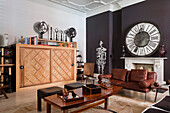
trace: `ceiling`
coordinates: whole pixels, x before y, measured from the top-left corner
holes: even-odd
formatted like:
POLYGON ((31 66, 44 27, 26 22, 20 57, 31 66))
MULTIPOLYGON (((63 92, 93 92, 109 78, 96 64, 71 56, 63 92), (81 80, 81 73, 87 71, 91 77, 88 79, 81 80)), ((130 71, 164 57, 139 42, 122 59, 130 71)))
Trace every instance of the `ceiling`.
POLYGON ((127 6, 129 5, 143 1, 146 1, 144 0, 47 0, 47 1, 55 3, 66 6, 70 8, 72 8, 83 12, 87 12, 86 13, 90 11, 95 10, 99 8, 105 7, 106 6, 111 5, 115 6, 116 4, 116 7, 120 7, 120 8, 127 5, 127 6))
POLYGON ((85 12, 87 12, 95 9, 109 4, 113 4, 119 1, 122 1, 120 0, 48 0, 48 1, 60 4, 68 7, 73 8, 80 11, 85 12))

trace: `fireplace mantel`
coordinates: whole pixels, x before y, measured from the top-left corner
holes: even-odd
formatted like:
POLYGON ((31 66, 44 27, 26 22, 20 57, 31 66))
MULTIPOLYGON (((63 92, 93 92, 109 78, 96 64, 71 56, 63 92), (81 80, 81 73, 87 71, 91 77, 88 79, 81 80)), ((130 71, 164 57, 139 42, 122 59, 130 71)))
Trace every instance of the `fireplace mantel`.
POLYGON ((135 65, 133 64, 153 64, 154 73, 155 71, 157 74, 157 81, 159 84, 163 84, 165 83, 164 78, 164 60, 168 59, 166 58, 168 57, 122 57, 119 59, 124 59, 125 61, 125 69, 132 70, 130 69, 135 69, 135 65))
POLYGON ((161 60, 162 58, 163 60, 168 58, 167 57, 122 57, 119 59, 154 59, 157 60, 155 59, 161 60))

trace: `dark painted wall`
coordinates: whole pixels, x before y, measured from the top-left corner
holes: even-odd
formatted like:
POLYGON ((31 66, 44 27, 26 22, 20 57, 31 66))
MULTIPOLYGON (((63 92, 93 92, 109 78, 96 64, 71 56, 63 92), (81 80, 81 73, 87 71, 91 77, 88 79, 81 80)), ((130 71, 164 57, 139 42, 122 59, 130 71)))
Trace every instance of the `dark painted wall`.
MULTIPOLYGON (((170 34, 170 0, 147 0, 147 1, 130 6, 122 9, 122 10, 111 13, 112 12, 107 12, 88 18, 87 19, 87 62, 95 62, 96 60, 96 55, 95 50, 98 45, 100 40, 104 40, 104 45, 107 49, 108 48, 110 47, 109 51, 112 49, 112 53, 109 53, 110 55, 113 54, 112 57, 112 61, 109 60, 111 60, 110 56, 108 62, 112 62, 112 66, 110 68, 122 68, 124 67, 123 60, 119 60, 122 54, 122 46, 126 43, 124 43, 126 35, 131 26, 139 22, 147 21, 155 24, 158 25, 161 33, 161 46, 163 43, 166 47, 167 52, 166 56, 170 59, 170 38, 169 40, 170 34), (110 40, 112 40, 112 48, 111 46, 110 40), (112 36, 112 39, 109 38, 112 36), (110 42, 110 46, 108 45, 110 42)), ((165 80, 170 79, 170 70, 167 69, 170 67, 170 60, 166 60, 165 63, 165 80)), ((159 49, 155 54, 151 55, 154 56, 159 56, 159 49)), ((106 72, 109 72, 109 66, 111 63, 106 67, 106 72)), ((130 56, 127 51, 126 52, 126 56, 130 56)))
POLYGON ((121 12, 122 14, 121 10, 117 11, 116 11, 112 13, 113 15, 113 21, 112 19, 113 23, 113 32, 112 30, 113 34, 113 43, 112 47, 113 51, 112 50, 113 55, 113 59, 112 64, 113 62, 112 68, 123 68, 124 66, 123 60, 120 60, 120 58, 122 55, 122 48, 123 42, 121 30, 122 29, 121 20, 122 22, 121 17, 121 12))
MULTIPOLYGON (((103 47, 106 47, 108 49, 107 52, 107 61, 105 69, 105 73, 107 73, 111 72, 112 66, 112 58, 109 56, 112 56, 112 48, 111 46, 109 50, 109 48, 112 44, 112 12, 107 12, 100 14, 86 19, 86 30, 87 34, 86 47, 86 53, 87 58, 86 60, 87 62, 91 62, 96 63, 96 48, 100 47, 99 46, 99 42, 102 41, 103 41, 103 47)), ((95 66, 95 72, 97 72, 97 66, 95 66)))
MULTIPOLYGON (((169 58, 170 58, 170 21, 170 0, 147 0, 147 1, 131 6, 127 7, 122 9, 122 37, 124 42, 126 34, 128 31, 130 26, 131 26, 139 22, 146 21, 151 22, 157 25, 158 25, 159 28, 161 33, 161 45, 164 44, 165 44, 167 52, 166 56, 169 58)), ((170 70, 167 69, 170 67, 170 60, 166 60, 165 63, 165 80, 170 79, 170 70)), ((159 56, 159 49, 155 54, 151 55, 154 56, 159 56)), ((126 55, 129 56, 130 56, 127 51, 126 55)))

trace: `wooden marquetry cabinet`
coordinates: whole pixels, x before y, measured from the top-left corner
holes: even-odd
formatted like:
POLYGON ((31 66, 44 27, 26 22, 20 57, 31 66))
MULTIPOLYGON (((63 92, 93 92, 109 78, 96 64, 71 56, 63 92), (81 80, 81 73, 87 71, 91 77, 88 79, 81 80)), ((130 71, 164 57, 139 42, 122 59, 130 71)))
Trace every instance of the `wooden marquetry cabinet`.
POLYGON ((21 87, 23 87, 33 85, 48 83, 50 83, 50 49, 39 49, 35 48, 21 47, 20 50, 20 54, 21 76, 21 87), (23 70, 22 68, 23 65, 23 70))
POLYGON ((75 55, 74 54, 74 50, 64 50, 52 49, 51 54, 52 55, 51 60, 52 61, 51 66, 52 73, 51 80, 52 82, 56 82, 66 80, 73 80, 74 78, 74 67, 75 69, 74 59, 75 55))
POLYGON ((72 80, 76 80, 76 48, 60 47, 51 46, 33 45, 20 44, 16 44, 16 91, 20 89, 25 87, 43 84, 48 83, 52 83, 61 81, 72 80))

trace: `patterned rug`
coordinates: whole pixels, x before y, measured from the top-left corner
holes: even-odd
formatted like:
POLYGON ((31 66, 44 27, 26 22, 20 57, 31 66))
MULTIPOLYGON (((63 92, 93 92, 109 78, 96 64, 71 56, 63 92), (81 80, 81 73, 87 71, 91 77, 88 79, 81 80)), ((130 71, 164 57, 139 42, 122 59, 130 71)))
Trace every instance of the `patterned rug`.
MULTIPOLYGON (((141 113, 144 109, 152 104, 153 103, 145 102, 144 100, 131 98, 121 96, 117 95, 114 95, 109 98, 108 108, 118 113, 141 113)), ((37 109, 36 101, 28 103, 27 103, 20 105, 16 105, 12 107, 7 107, 3 109, 0 109, 0 113, 46 113, 46 104, 43 100, 42 105, 42 112, 38 112, 37 109)), ((108 111, 102 109, 98 107, 93 107, 95 108, 92 108, 83 112, 84 113, 110 113, 112 112, 108 111)), ((52 113, 62 113, 62 111, 52 106, 52 113)), ((77 109, 79 108, 73 108, 75 109, 70 109, 69 112, 77 109)), ((104 106, 102 103, 101 106, 104 106)))

